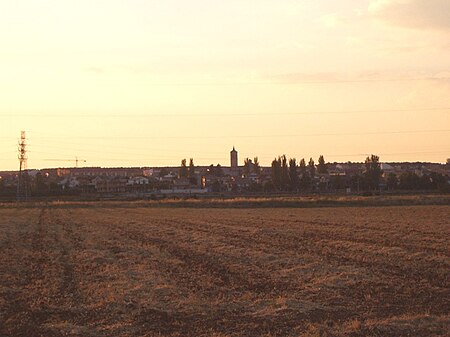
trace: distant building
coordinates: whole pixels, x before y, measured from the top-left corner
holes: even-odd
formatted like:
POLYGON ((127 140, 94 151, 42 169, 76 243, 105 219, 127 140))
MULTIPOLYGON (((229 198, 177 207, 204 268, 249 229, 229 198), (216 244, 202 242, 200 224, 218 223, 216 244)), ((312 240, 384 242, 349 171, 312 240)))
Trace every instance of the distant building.
POLYGON ((149 179, 145 177, 136 176, 138 177, 133 177, 128 179, 127 185, 131 186, 140 185, 148 185, 149 183, 149 179))
POLYGON ((238 168, 238 152, 236 151, 234 145, 233 148, 231 152, 230 151, 231 164, 231 168, 234 169, 238 168))
POLYGON ((395 174, 395 167, 387 163, 381 163, 380 167, 382 171, 383 177, 386 177, 390 175, 388 174, 395 174))

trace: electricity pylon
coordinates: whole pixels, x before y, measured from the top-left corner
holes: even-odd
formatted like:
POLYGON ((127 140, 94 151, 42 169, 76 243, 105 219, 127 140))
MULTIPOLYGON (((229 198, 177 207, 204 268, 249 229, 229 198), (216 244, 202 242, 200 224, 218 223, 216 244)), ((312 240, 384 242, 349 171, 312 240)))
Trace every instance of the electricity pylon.
POLYGON ((26 136, 25 131, 21 131, 21 135, 20 139, 18 143, 18 149, 19 169, 17 189, 17 201, 27 200, 29 196, 28 189, 28 177, 26 172, 27 168, 27 163, 26 136))

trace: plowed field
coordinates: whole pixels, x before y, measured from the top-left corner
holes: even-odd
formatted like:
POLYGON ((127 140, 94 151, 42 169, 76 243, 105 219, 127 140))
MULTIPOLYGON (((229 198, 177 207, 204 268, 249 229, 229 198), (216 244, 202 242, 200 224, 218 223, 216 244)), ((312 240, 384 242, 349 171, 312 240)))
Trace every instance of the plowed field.
POLYGON ((230 209, 144 208, 47 206, 38 208, 0 208, 0 336, 337 336, 448 336, 450 329, 450 206, 375 207, 230 209))

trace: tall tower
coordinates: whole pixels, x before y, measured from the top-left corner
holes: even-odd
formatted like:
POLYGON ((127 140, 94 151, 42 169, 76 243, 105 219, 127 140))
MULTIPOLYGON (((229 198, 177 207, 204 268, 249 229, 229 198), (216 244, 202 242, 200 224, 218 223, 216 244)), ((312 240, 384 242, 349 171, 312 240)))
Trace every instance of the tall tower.
POLYGON ((236 151, 234 145, 233 148, 231 152, 230 151, 231 164, 231 168, 238 168, 238 152, 236 151))
POLYGON ((21 131, 21 135, 20 139, 18 143, 18 149, 19 169, 17 189, 17 200, 26 200, 28 197, 28 177, 26 173, 27 166, 27 162, 26 137, 25 131, 21 131))

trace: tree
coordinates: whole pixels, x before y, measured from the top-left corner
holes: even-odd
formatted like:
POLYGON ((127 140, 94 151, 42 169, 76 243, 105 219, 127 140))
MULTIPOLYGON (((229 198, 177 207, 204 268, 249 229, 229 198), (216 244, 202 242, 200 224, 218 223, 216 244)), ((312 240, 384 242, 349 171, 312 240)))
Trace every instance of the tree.
POLYGON ((290 189, 293 190, 297 188, 298 184, 298 176, 296 160, 295 158, 291 158, 289 161, 289 171, 290 185, 290 189))
POLYGON ((340 190, 345 189, 346 185, 346 183, 344 179, 339 175, 335 175, 337 176, 330 176, 329 183, 329 188, 336 191, 336 190, 340 190))
POLYGON ((45 182, 44 176, 39 172, 35 175, 34 182, 32 189, 33 194, 40 195, 44 195, 48 192, 48 188, 45 182))
POLYGON ((188 173, 189 178, 191 178, 195 176, 195 167, 193 158, 190 158, 188 173))
POLYGON ((222 168, 220 164, 218 164, 215 166, 212 164, 211 164, 208 169, 209 174, 210 174, 217 177, 221 177, 223 176, 223 172, 222 168))
POLYGON ((364 178, 364 176, 359 173, 358 173, 351 175, 349 181, 349 185, 351 189, 356 191, 359 192, 362 190, 364 190, 366 186, 366 182, 364 178))
POLYGON ((159 177, 161 178, 167 175, 168 173, 169 175, 169 172, 167 168, 162 168, 159 173, 159 177))
POLYGON ((369 189, 374 190, 378 189, 380 180, 382 173, 381 167, 378 156, 372 154, 371 156, 366 158, 365 163, 365 170, 364 174, 367 185, 369 189))
POLYGON ((399 183, 398 185, 400 189, 409 190, 415 190, 420 189, 420 178, 416 173, 412 172, 404 172, 400 175, 399 179, 399 183))
POLYGON ((192 157, 190 160, 188 172, 188 176, 191 184, 193 185, 197 185, 197 180, 195 174, 195 167, 194 162, 192 157))
POLYGON ((326 174, 328 171, 327 166, 325 162, 324 156, 322 155, 321 154, 318 160, 317 171, 317 172, 321 174, 326 174))
POLYGON ((218 163, 215 168, 214 171, 215 176, 220 177, 222 177, 224 175, 221 165, 218 163))
POLYGON ((251 170, 252 161, 248 158, 245 158, 244 161, 244 175, 247 176, 250 174, 251 170))
POLYGON ((278 159, 276 158, 272 161, 271 168, 271 174, 273 186, 276 189, 280 189, 281 185, 281 159, 279 156, 278 159))
POLYGON ((393 173, 389 173, 386 183, 389 190, 393 190, 397 188, 399 182, 397 176, 393 173))
POLYGON ((306 163, 304 158, 303 157, 300 161, 299 166, 299 173, 301 177, 306 176, 307 172, 306 163))
POLYGON ((275 189, 275 187, 272 181, 266 181, 268 182, 264 183, 263 187, 263 191, 266 192, 273 192, 275 189))
POLYGON ((222 187, 221 183, 217 180, 216 180, 211 184, 211 188, 212 192, 220 192, 222 191, 222 187))
POLYGON ((289 170, 288 161, 286 155, 283 155, 281 158, 281 180, 282 190, 287 189, 287 188, 290 184, 289 170))
POLYGON ((310 180, 307 171, 308 171, 307 168, 306 163, 304 158, 303 157, 300 161, 299 166, 299 172, 300 176, 299 187, 303 189, 304 189, 308 188, 310 184, 310 180))
POLYGON ((181 162, 181 166, 179 172, 179 178, 187 178, 188 172, 188 170, 186 164, 186 159, 183 159, 181 162))
POLYGON ((254 157, 253 165, 254 164, 253 170, 255 174, 259 175, 261 171, 260 162, 259 164, 259 159, 258 157, 254 157))
POLYGON ((432 189, 437 189, 441 191, 442 192, 448 192, 450 187, 448 178, 447 178, 443 175, 438 173, 432 172, 429 177, 430 184, 432 189))
POLYGON ((315 177, 315 164, 313 159, 311 157, 308 164, 309 174, 309 175, 311 179, 315 177))
POLYGON ((5 190, 5 186, 3 178, 0 176, 0 194, 5 190))

